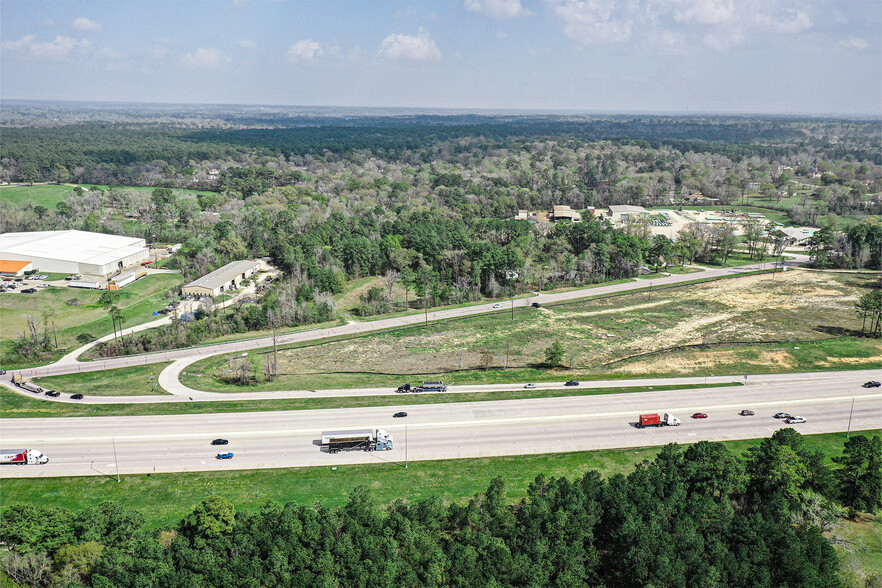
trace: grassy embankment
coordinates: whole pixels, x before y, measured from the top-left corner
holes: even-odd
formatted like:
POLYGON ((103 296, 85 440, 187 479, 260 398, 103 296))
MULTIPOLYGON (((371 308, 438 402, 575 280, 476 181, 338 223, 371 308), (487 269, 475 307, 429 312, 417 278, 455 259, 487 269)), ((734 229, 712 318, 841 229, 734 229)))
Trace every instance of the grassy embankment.
MULTIPOLYGON (((50 320, 54 324, 59 348, 75 349, 81 345, 76 339, 79 335, 88 334, 95 338, 111 334, 113 330, 112 322, 106 310, 96 303, 103 291, 56 287, 49 287, 31 295, 7 294, 0 298, 0 349, 4 355, 9 353, 14 339, 27 329, 26 316, 32 316, 41 332, 43 328, 42 319, 44 313, 54 313, 50 320), (73 299, 79 302, 72 306, 73 299)), ((118 304, 125 319, 122 327, 127 328, 158 319, 151 314, 166 305, 165 296, 169 289, 180 284, 183 278, 176 274, 155 274, 147 276, 120 290, 118 304)), ((5 368, 21 367, 26 364, 7 362, 5 368)), ((36 364, 47 363, 39 360, 36 364)))
POLYGON ((142 366, 137 366, 94 372, 87 372, 40 378, 35 379, 34 382, 45 388, 49 388, 71 394, 80 393, 91 396, 121 396, 164 395, 168 393, 158 383, 157 379, 160 372, 172 362, 164 362, 142 366))
POLYGON ((638 292, 573 302, 515 309, 513 321, 508 311, 330 341, 312 342, 289 347, 279 352, 280 378, 246 387, 223 383, 212 375, 227 364, 226 356, 208 358, 190 366, 181 380, 190 387, 215 391, 245 391, 396 386, 403 381, 440 378, 455 384, 512 382, 687 375, 705 375, 872 368, 882 362, 882 342, 859 337, 860 323, 853 309, 856 299, 875 285, 875 276, 794 271, 699 283, 671 289, 638 292), (567 351, 563 363, 570 368, 551 370, 543 369, 545 349, 559 341, 567 351), (702 347, 663 352, 678 345, 698 345, 702 347), (635 355, 664 352, 639 358, 635 355), (634 359, 603 366, 630 357, 634 359))
MULTIPOLYGON (((528 485, 540 474, 573 479, 591 470, 598 470, 604 476, 630 472, 635 464, 655 457, 662 447, 649 447, 552 454, 413 462, 406 470, 402 464, 380 462, 369 465, 342 465, 333 470, 329 467, 318 467, 145 475, 125 475, 119 484, 114 477, 80 477, 3 479, 3 507, 23 501, 37 506, 57 506, 75 510, 110 499, 124 506, 138 508, 144 513, 148 527, 158 527, 174 524, 207 496, 222 495, 241 510, 254 510, 270 498, 282 503, 293 502, 309 505, 319 502, 326 506, 342 505, 356 486, 367 486, 378 503, 388 503, 397 498, 414 501, 435 497, 448 502, 464 502, 476 494, 484 491, 493 478, 500 476, 507 481, 507 500, 513 504, 525 496, 528 485)), ((841 455, 845 435, 841 433, 804 436, 807 446, 820 449, 830 464, 833 456, 841 455)), ((730 451, 741 454, 762 440, 723 441, 730 451)), ((881 434, 877 429, 862 434, 881 434)))
MULTIPOLYGON (((37 184, 28 186, 6 186, 0 187, 0 197, 5 200, 17 205, 28 203, 34 206, 42 206, 49 209, 54 209, 57 203, 64 201, 68 195, 74 192, 75 184, 37 184)), ((196 194, 209 192, 204 190, 199 191, 195 190, 173 189, 176 194, 196 194)), ((123 189, 152 192, 155 187, 123 187, 123 189)), ((106 191, 108 186, 86 184, 80 186, 86 190, 96 187, 106 191)))
MULTIPOLYGON (((52 402, 30 397, 0 387, 0 417, 7 418, 63 417, 84 416, 127 416, 237 412, 325 409, 436 404, 443 403, 582 396, 652 391, 692 389, 741 385, 737 383, 723 384, 666 385, 602 388, 579 387, 560 390, 529 390, 519 389, 507 391, 471 393, 418 394, 399 395, 261 400, 203 402, 187 402, 92 405, 52 402)), ((73 391, 58 385, 57 390, 64 392, 73 391)), ((46 379, 34 380, 42 385, 46 379)))

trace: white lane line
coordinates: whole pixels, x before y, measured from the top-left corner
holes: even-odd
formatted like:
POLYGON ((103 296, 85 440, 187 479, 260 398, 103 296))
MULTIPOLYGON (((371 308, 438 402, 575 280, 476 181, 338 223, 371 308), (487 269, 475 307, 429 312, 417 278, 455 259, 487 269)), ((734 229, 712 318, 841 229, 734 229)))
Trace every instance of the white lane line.
MULTIPOLYGON (((626 411, 515 417, 495 418, 487 418, 464 421, 443 421, 423 423, 407 423, 409 428, 418 429, 453 427, 497 426, 507 424, 525 423, 530 424, 587 420, 600 420, 618 417, 637 417, 634 409, 626 411)), ((778 407, 796 404, 830 404, 854 398, 859 401, 874 400, 882 400, 882 393, 872 393, 855 396, 851 395, 834 397, 775 400, 760 402, 742 401, 735 404, 727 404, 710 406, 672 407, 659 412, 679 413, 684 416, 693 411, 715 412, 721 410, 741 408, 748 404, 753 408, 762 407, 778 407)), ((71 437, 60 436, 56 433, 51 437, 16 437, 14 443, 20 444, 31 443, 53 443, 63 439, 65 443, 75 442, 126 441, 170 439, 200 439, 216 434, 215 432, 188 432, 149 434, 124 434, 71 437)), ((229 430, 228 436, 270 437, 277 436, 315 435, 318 428, 298 429, 229 430)), ((377 427, 377 424, 351 424, 335 428, 342 429, 392 428, 401 430, 403 423, 394 423, 377 427)), ((10 444, 9 439, 0 439, 0 443, 10 444)), ((642 413, 651 413, 654 409, 645 409, 642 413)), ((213 426, 211 431, 216 431, 218 426, 213 426)))

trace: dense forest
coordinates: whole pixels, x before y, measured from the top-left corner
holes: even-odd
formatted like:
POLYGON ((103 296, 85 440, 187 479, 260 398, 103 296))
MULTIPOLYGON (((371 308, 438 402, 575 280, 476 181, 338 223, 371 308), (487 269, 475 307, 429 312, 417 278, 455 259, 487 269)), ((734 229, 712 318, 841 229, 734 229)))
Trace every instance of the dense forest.
POLYGON ((144 530, 140 512, 107 502, 78 512, 20 504, 7 506, 0 516, 0 539, 9 549, 1 561, 9 577, 25 586, 109 587, 146 586, 464 586, 753 586, 832 587, 845 585, 833 545, 841 518, 882 507, 882 442, 879 437, 851 436, 833 468, 792 429, 782 429, 740 457, 718 443, 700 442, 685 448, 668 444, 653 461, 640 464, 628 476, 617 474, 605 480, 594 470, 576 479, 537 477, 519 503, 507 502, 505 481, 499 478, 466 504, 445 504, 434 498, 412 503, 399 500, 380 508, 365 488, 355 488, 342 508, 268 502, 256 511, 242 512, 220 496, 203 500, 173 528, 144 530))

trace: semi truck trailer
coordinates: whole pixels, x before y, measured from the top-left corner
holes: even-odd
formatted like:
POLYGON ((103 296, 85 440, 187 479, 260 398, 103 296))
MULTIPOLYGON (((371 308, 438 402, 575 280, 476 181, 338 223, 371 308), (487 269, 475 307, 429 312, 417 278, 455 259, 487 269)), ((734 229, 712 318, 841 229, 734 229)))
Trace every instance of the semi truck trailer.
POLYGON ((49 459, 38 450, 32 449, 0 449, 0 464, 35 465, 42 465, 48 463, 49 459))
POLYGON ((660 427, 663 426, 679 426, 682 422, 673 415, 666 412, 663 417, 657 414, 645 414, 639 415, 639 418, 637 426, 639 428, 644 428, 650 426, 660 427))
POLYGON ((321 446, 327 448, 329 453, 336 453, 342 451, 360 450, 369 451, 378 451, 391 450, 393 446, 393 437, 384 430, 376 429, 330 432, 322 432, 321 446))

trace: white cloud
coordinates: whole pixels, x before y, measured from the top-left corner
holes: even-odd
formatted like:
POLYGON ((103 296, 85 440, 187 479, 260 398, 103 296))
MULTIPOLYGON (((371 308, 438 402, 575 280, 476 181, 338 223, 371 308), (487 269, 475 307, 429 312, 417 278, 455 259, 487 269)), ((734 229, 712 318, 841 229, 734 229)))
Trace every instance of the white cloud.
POLYGON ((744 40, 744 36, 739 30, 726 33, 709 33, 704 36, 703 39, 704 44, 718 51, 726 51, 739 44, 744 40))
POLYGON ((633 25, 633 20, 626 15, 616 13, 617 2, 613 0, 548 0, 548 4, 554 14, 563 24, 563 30, 565 35, 583 45, 606 44, 625 42, 630 39, 633 25))
POLYGON ((770 15, 760 14, 756 16, 757 23, 778 33, 798 33, 810 29, 813 25, 808 15, 804 12, 791 8, 786 11, 786 15, 779 18, 776 18, 770 15))
POLYGON ((246 39, 239 42, 240 47, 251 50, 253 50, 257 49, 257 45, 254 41, 246 39))
POLYGON ((420 29, 416 35, 390 34, 383 40, 379 51, 379 55, 388 59, 397 60, 406 60, 420 62, 438 61, 442 58, 441 53, 434 42, 426 31, 420 29))
POLYGON ((196 69, 218 69, 224 61, 228 61, 220 50, 216 49, 197 48, 195 52, 191 52, 186 54, 181 57, 181 62, 187 66, 196 69))
POLYGON ((27 35, 16 41, 3 41, 2 46, 4 51, 18 53, 30 59, 54 61, 63 61, 73 56, 83 54, 90 49, 91 44, 88 40, 82 39, 78 40, 70 37, 58 36, 53 40, 41 43, 35 41, 34 35, 27 35))
POLYGON ((862 50, 867 48, 869 44, 865 39, 858 37, 852 36, 847 39, 840 42, 841 45, 848 48, 854 48, 862 50))
POLYGON ((683 22, 710 25, 716 25, 728 23, 735 19, 737 15, 734 4, 732 0, 680 0, 679 6, 674 12, 674 18, 679 22, 683 22))
POLYGON ((300 40, 289 48, 286 54, 286 58, 290 63, 297 64, 312 61, 326 53, 320 43, 310 39, 300 40))
POLYGON ((479 14, 500 20, 513 18, 530 15, 530 11, 523 7, 520 0, 464 0, 464 6, 467 11, 479 14))
POLYGON ((101 30, 101 25, 96 22, 84 17, 79 17, 74 20, 71 24, 72 27, 77 30, 83 32, 96 32, 101 30))
POLYGON ((95 56, 100 59, 111 60, 117 60, 125 56, 109 48, 102 48, 95 53, 95 56))

